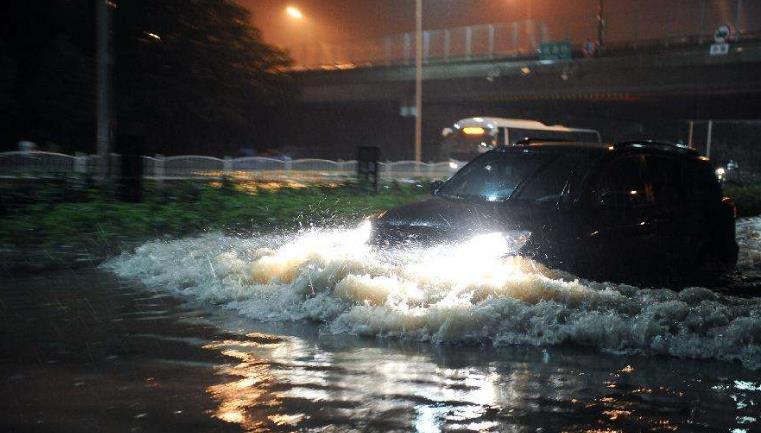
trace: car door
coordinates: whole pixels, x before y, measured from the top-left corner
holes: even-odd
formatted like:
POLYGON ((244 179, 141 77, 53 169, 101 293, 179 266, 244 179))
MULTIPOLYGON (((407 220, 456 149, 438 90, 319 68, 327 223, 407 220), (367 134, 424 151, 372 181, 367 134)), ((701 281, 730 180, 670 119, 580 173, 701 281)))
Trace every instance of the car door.
POLYGON ((654 252, 657 247, 657 227, 653 222, 654 200, 651 186, 647 180, 645 155, 640 153, 632 153, 619 156, 607 162, 602 168, 596 182, 592 186, 590 201, 587 206, 586 221, 582 226, 579 238, 583 251, 579 251, 581 268, 601 274, 624 274, 641 272, 652 264, 654 252))
POLYGON ((547 156, 543 165, 524 181, 504 206, 505 213, 515 215, 520 211, 524 227, 533 234, 523 251, 551 266, 561 268, 573 268, 568 259, 573 257, 572 251, 575 241, 575 229, 578 224, 578 213, 567 205, 572 199, 580 182, 580 173, 586 173, 592 161, 588 154, 580 153, 546 152, 547 156))
POLYGON ((646 156, 646 175, 648 192, 654 201, 648 216, 649 220, 655 228, 655 241, 658 246, 657 253, 662 268, 668 269, 687 260, 686 253, 694 242, 692 238, 696 221, 690 215, 685 186, 683 165, 677 156, 653 154, 646 156))

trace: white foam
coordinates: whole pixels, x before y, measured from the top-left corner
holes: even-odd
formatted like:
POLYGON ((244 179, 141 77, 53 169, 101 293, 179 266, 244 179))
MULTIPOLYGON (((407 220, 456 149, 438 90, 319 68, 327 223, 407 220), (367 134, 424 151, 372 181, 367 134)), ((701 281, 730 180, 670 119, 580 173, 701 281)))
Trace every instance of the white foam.
MULTIPOLYGON (((761 298, 744 299, 725 296, 704 288, 690 288, 677 292, 667 289, 641 289, 621 284, 587 282, 521 257, 505 257, 505 252, 517 249, 525 239, 524 233, 511 236, 491 234, 456 245, 376 251, 366 245, 367 226, 349 230, 313 230, 296 234, 260 236, 246 239, 212 234, 169 242, 159 241, 147 243, 132 253, 113 259, 105 265, 120 275, 139 278, 148 286, 175 291, 192 298, 230 308, 258 320, 281 321, 309 319, 322 322, 327 332, 402 338, 441 343, 525 344, 536 345, 577 344, 617 353, 642 353, 739 361, 748 368, 761 369, 761 298)), ((738 222, 738 238, 741 244, 741 267, 758 267, 761 248, 761 218, 738 222)))
POLYGON ((736 236, 740 249, 738 259, 738 269, 743 270, 757 270, 761 269, 761 217, 740 219, 736 226, 736 236))

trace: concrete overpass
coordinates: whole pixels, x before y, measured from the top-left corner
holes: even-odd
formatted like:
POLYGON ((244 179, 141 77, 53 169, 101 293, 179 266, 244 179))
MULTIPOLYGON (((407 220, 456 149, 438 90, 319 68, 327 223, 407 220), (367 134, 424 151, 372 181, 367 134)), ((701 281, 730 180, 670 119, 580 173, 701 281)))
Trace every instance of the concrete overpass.
MULTIPOLYGON (((732 45, 727 55, 709 55, 710 43, 611 47, 602 57, 584 58, 577 53, 571 61, 540 61, 535 58, 499 58, 447 63, 432 63, 424 67, 424 98, 423 111, 425 148, 429 150, 438 143, 440 130, 460 118, 475 115, 488 115, 533 118, 552 123, 557 122, 600 129, 608 139, 621 139, 651 133, 672 137, 686 131, 685 120, 690 119, 761 119, 761 39, 748 38, 732 45)), ((287 142, 301 148, 328 147, 332 157, 352 157, 355 145, 378 145, 389 160, 410 157, 413 119, 409 110, 414 99, 414 67, 406 65, 369 67, 342 65, 344 69, 301 71, 293 74, 301 90, 300 107, 292 115, 290 125, 299 125, 286 131, 287 142)))

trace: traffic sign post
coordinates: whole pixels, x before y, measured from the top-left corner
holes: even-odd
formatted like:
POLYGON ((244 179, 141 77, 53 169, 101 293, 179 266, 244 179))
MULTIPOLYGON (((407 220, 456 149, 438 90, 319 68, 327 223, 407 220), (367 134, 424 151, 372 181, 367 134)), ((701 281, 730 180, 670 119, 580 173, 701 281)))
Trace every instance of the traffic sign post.
POLYGON ((730 26, 725 24, 720 26, 715 30, 714 35, 714 43, 710 46, 709 53, 712 56, 727 55, 729 52, 729 41, 733 34, 732 30, 730 26))

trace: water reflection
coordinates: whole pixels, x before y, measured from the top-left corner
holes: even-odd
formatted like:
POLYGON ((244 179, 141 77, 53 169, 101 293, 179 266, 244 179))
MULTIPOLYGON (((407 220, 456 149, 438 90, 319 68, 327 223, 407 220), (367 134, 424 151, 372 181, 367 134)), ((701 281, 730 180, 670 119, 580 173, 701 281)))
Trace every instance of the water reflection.
POLYGON ((674 431, 751 431, 761 426, 754 412, 761 397, 761 383, 732 373, 732 366, 722 364, 709 375, 687 362, 668 359, 606 357, 573 349, 548 351, 531 348, 513 348, 502 351, 482 351, 472 348, 441 348, 432 350, 427 346, 335 342, 324 343, 318 339, 250 334, 239 338, 213 342, 205 346, 231 360, 217 370, 221 382, 207 389, 218 402, 214 417, 239 425, 246 431, 397 431, 437 432, 544 431, 584 432, 643 431, 669 432, 674 431))
POLYGON ((220 404, 214 414, 215 417, 227 422, 239 424, 245 431, 261 431, 267 427, 265 420, 276 425, 285 425, 290 418, 279 418, 275 415, 272 419, 262 418, 256 410, 262 403, 272 407, 277 407, 281 402, 270 391, 271 386, 276 383, 276 379, 271 373, 271 367, 270 363, 258 358, 250 350, 282 345, 283 341, 276 337, 263 336, 251 334, 249 339, 216 341, 203 347, 210 350, 218 350, 223 355, 231 359, 233 363, 224 365, 218 368, 218 374, 224 377, 228 381, 209 387, 208 391, 220 404))

